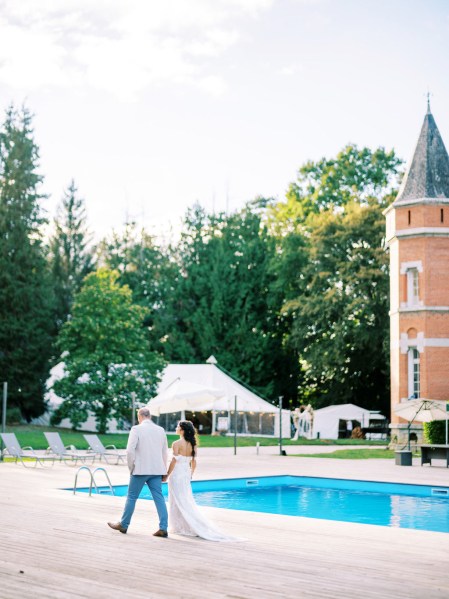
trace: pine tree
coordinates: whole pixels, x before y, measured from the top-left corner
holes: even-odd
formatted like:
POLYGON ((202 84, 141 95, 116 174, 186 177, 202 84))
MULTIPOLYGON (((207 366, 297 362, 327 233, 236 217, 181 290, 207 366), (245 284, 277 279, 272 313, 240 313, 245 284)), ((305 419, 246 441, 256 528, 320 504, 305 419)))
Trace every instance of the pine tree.
POLYGON ((173 362, 202 363, 213 353, 221 366, 271 400, 277 400, 279 393, 289 400, 296 391, 296 376, 298 368, 283 348, 283 329, 278 316, 284 299, 271 291, 276 278, 273 266, 275 256, 275 245, 264 224, 264 209, 258 200, 247 205, 241 211, 228 215, 207 215, 201 207, 195 206, 187 213, 177 253, 178 274, 173 284, 173 292, 168 299, 164 311, 156 315, 157 328, 165 334, 164 352, 166 359, 173 362))
POLYGON ((28 419, 39 415, 46 409, 43 398, 44 386, 48 372, 48 358, 51 352, 52 332, 51 304, 52 300, 47 263, 42 244, 41 226, 44 222, 41 213, 40 203, 44 196, 39 191, 43 178, 37 173, 39 153, 33 137, 32 117, 27 109, 18 110, 11 106, 7 111, 5 121, 0 132, 0 378, 8 382, 9 407, 20 411, 22 416, 28 419))
POLYGON ((91 237, 87 229, 85 203, 83 199, 78 197, 76 183, 72 180, 64 194, 54 222, 55 231, 50 243, 50 256, 52 276, 55 294, 56 324, 58 328, 64 323, 71 309, 74 295, 78 292, 85 276, 93 270, 93 258, 92 253, 88 248, 91 237))

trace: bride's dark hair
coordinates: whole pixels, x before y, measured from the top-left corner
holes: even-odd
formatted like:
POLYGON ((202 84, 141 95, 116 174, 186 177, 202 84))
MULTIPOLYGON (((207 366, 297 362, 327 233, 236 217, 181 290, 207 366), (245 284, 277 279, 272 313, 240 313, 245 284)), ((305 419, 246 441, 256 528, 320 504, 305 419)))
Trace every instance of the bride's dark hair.
POLYGON ((195 448, 198 444, 198 440, 197 438, 195 429, 192 422, 185 420, 179 422, 179 427, 183 430, 184 434, 184 439, 191 444, 192 448, 192 457, 195 457, 195 448))

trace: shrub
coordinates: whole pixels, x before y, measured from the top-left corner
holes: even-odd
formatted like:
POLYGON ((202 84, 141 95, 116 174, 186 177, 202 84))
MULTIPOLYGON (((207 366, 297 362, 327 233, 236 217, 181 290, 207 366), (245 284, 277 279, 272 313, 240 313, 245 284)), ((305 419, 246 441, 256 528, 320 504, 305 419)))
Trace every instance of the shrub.
POLYGON ((446 426, 445 421, 430 421, 432 422, 425 423, 423 428, 424 432, 424 438, 427 443, 432 444, 444 444, 445 442, 446 432, 445 434, 446 426))
MULTIPOLYGON (((17 407, 9 407, 11 408, 7 408, 6 417, 6 424, 12 426, 20 424, 22 421, 22 417, 20 409, 17 407)), ((0 423, 2 420, 2 411, 0 408, 0 423)))

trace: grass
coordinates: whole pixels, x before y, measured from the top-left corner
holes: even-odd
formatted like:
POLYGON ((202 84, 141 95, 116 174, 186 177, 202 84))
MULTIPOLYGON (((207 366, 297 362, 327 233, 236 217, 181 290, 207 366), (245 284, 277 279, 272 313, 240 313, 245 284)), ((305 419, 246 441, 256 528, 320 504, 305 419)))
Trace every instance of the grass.
POLYGON ((296 457, 319 458, 356 459, 390 459, 394 458, 395 454, 394 450, 382 449, 360 448, 358 449, 348 449, 338 450, 327 453, 305 454, 289 454, 289 456, 296 457))
MULTIPOLYGON (((393 459, 395 456, 395 450, 390 450, 386 447, 382 449, 365 448, 337 450, 332 452, 327 453, 305 454, 289 454, 289 457, 325 458, 348 459, 393 459)), ((420 457, 420 452, 413 452, 413 457, 420 457)))
MULTIPOLYGON (((14 432, 19 442, 22 446, 30 446, 34 449, 47 449, 48 445, 43 432, 59 432, 63 441, 64 445, 74 445, 78 450, 87 449, 88 445, 84 438, 83 433, 65 429, 32 425, 7 426, 6 432, 14 432)), ((282 446, 294 446, 315 445, 319 446, 336 444, 345 446, 358 445, 378 445, 382 447, 386 447, 387 441, 370 441, 355 439, 342 439, 334 440, 316 439, 312 440, 302 439, 295 441, 288 439, 283 439, 282 446)), ((234 447, 234 437, 202 435, 198 438, 200 447, 234 447)), ((255 446, 258 441, 261 446, 275 446, 279 444, 279 440, 275 438, 237 436, 237 447, 255 446)), ((119 449, 126 449, 128 434, 105 434, 98 435, 105 445, 113 444, 119 449)), ((179 437, 173 434, 167 436, 169 445, 179 437)), ((324 454, 319 454, 321 458, 324 454)))

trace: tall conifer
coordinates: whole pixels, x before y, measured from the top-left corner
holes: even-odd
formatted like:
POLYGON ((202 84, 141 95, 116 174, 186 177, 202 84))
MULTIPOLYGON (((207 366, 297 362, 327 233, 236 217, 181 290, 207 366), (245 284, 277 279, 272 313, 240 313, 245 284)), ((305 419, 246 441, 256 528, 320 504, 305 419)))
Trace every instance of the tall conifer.
POLYGON ((9 406, 28 419, 41 414, 44 410, 43 390, 48 371, 48 357, 51 351, 52 334, 51 301, 47 264, 42 245, 41 226, 44 222, 41 212, 40 202, 44 197, 39 191, 43 178, 37 173, 39 153, 33 137, 32 116, 26 108, 18 110, 11 106, 7 111, 5 120, 0 132, 0 378, 9 382, 9 406))
POLYGON ((74 295, 78 292, 85 276, 93 270, 93 257, 89 248, 90 236, 86 222, 86 213, 84 200, 78 196, 78 190, 73 179, 64 194, 54 222, 55 230, 50 242, 50 258, 55 297, 56 320, 58 328, 64 323, 71 309, 74 295))

